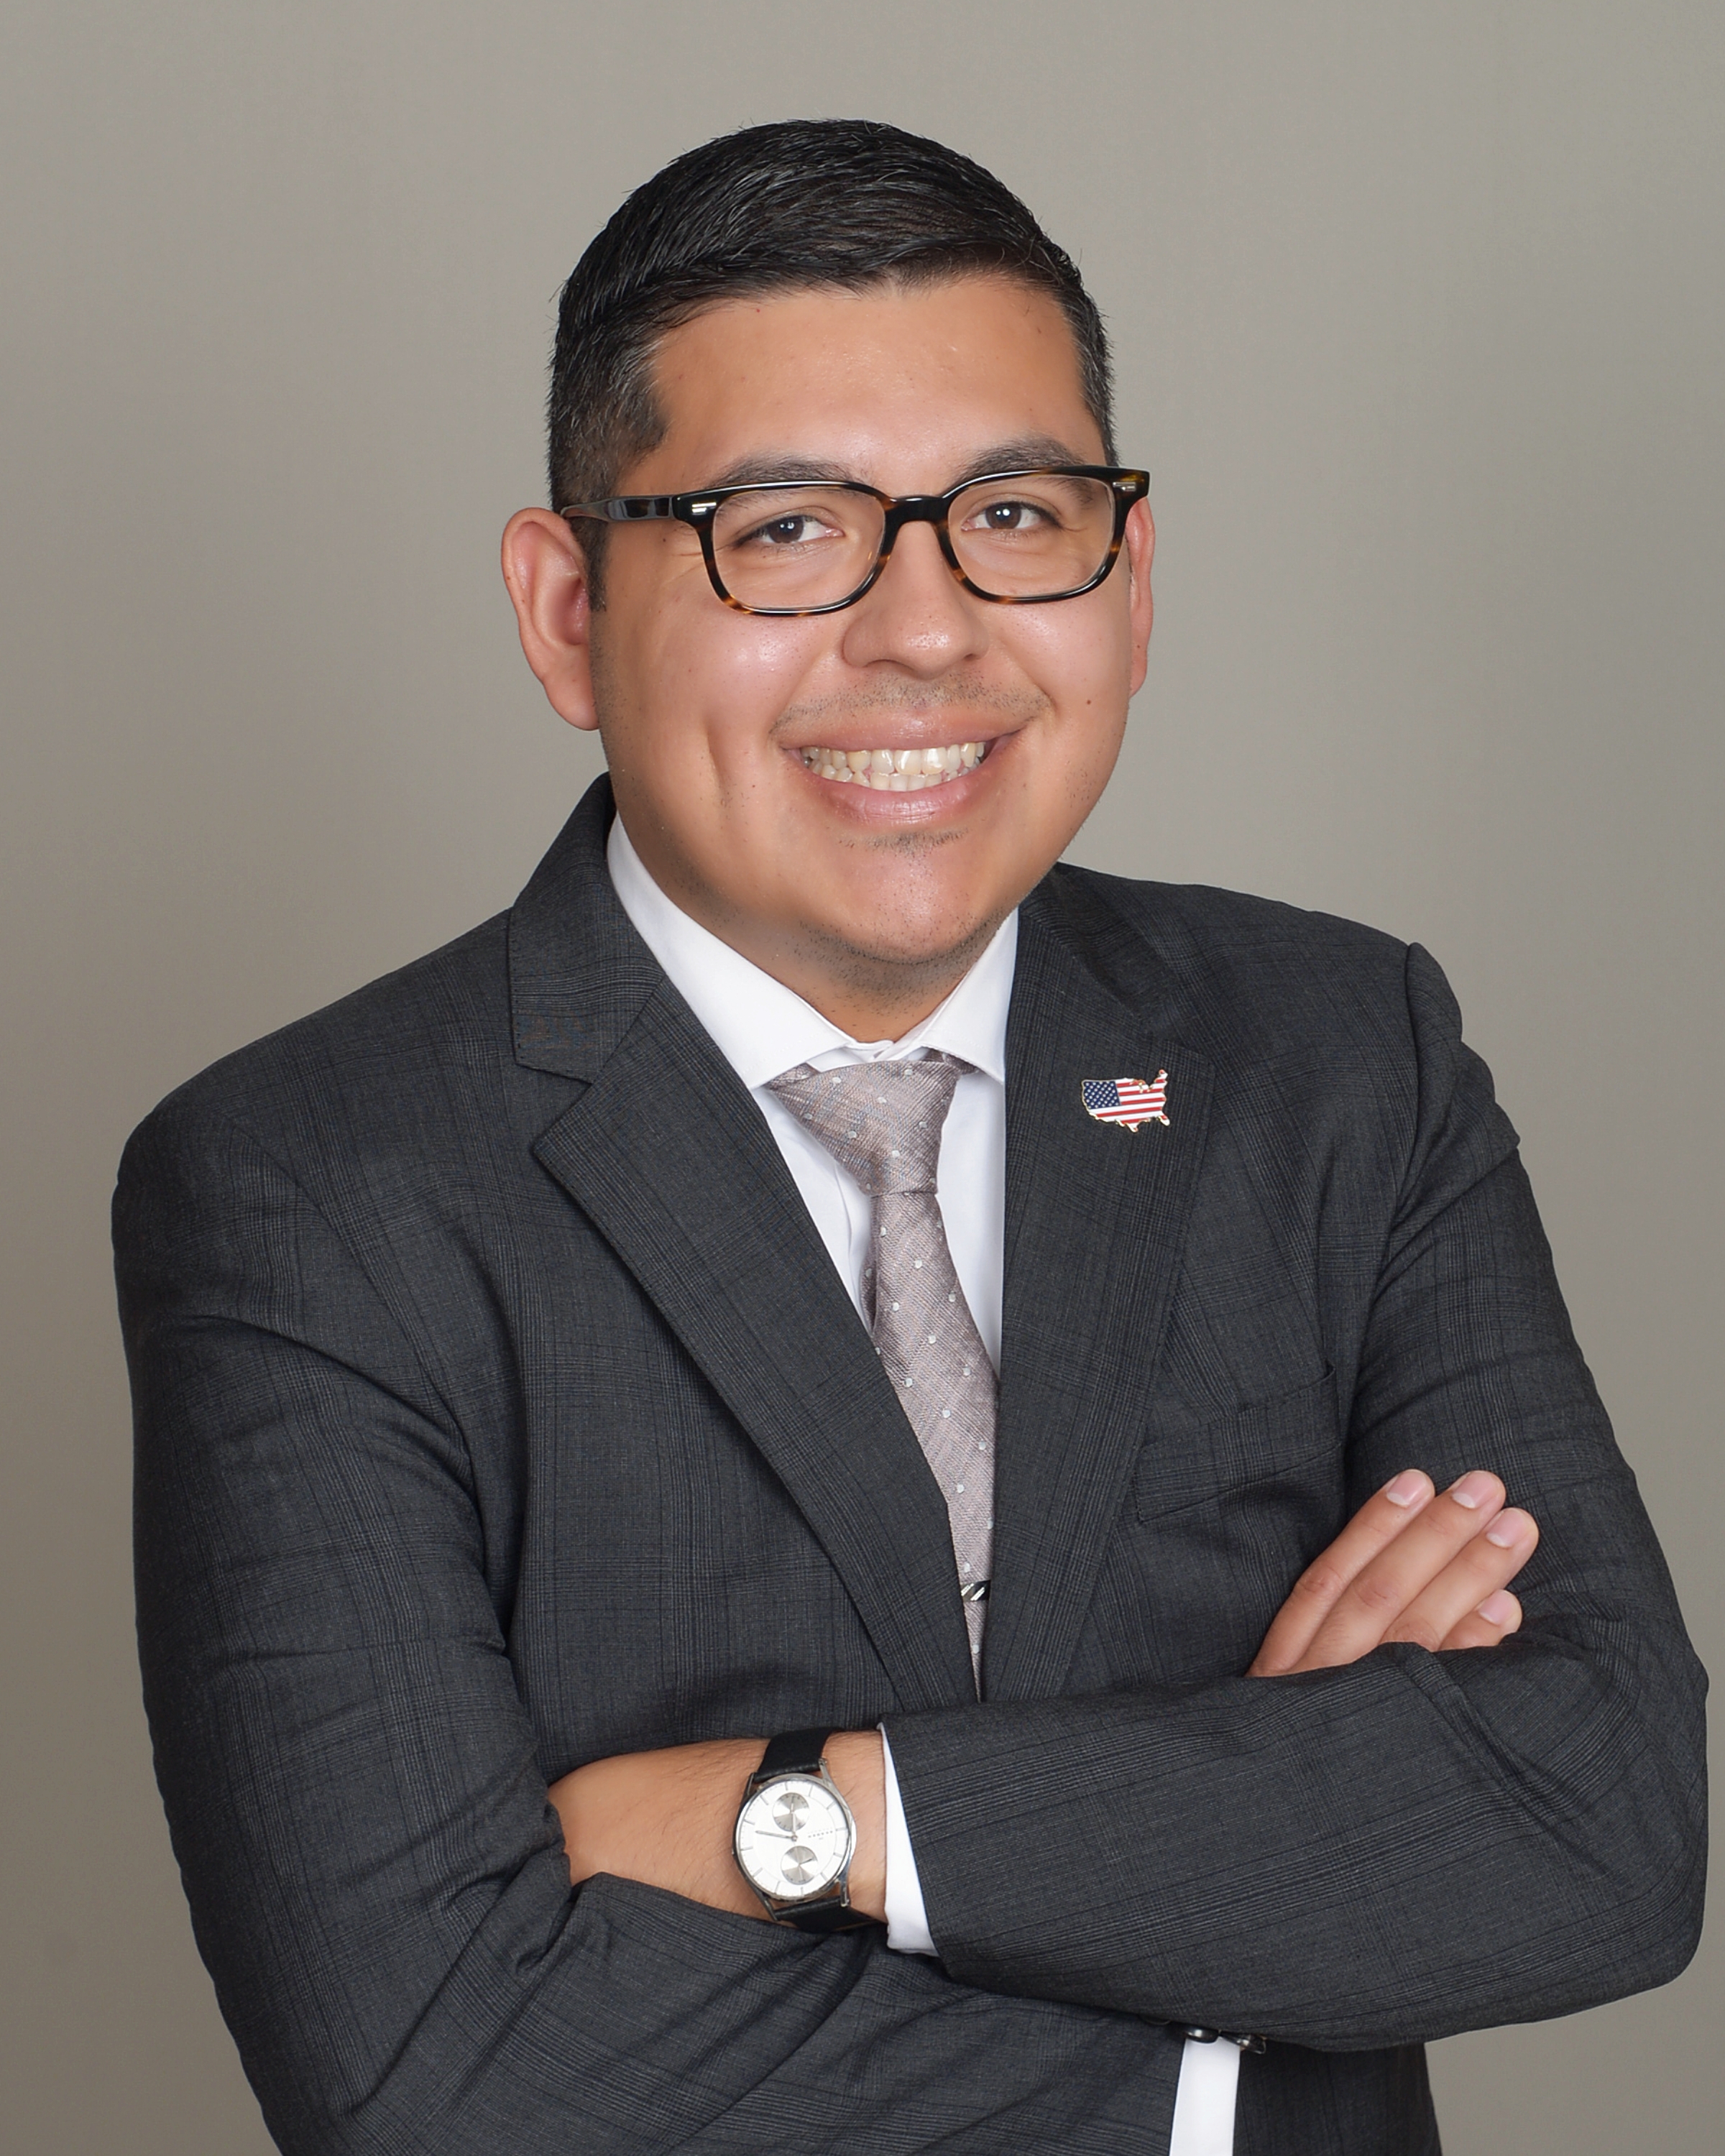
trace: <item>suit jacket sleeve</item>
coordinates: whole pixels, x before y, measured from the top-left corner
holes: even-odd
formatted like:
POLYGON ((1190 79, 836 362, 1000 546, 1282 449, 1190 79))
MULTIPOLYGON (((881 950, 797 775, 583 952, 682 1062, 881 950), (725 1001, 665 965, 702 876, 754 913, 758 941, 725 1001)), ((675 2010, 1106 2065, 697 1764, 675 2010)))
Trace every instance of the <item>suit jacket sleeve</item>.
POLYGON ((887 1718, 932 1931, 948 1968, 969 1984, 1265 2033, 1322 2049, 1364 2048, 1566 2012, 1670 1979, 1692 1953, 1699 1924, 1704 1843, 1700 1671, 1687 1645, 1661 1553, 1572 1334, 1512 1133, 1435 964, 1415 948, 1407 973, 1419 1103, 1362 1337, 1335 1350, 1354 1373, 1345 1442, 1350 1507, 1409 1464, 1445 1482, 1474 1465, 1495 1468, 1543 1527, 1539 1553, 1520 1581, 1525 1628, 1496 1650, 1440 1654, 1394 1645, 1345 1668, 1285 1678, 1107 1692, 887 1718))
POLYGON ((294 2156, 388 2151, 431 2156, 710 2150, 905 2150, 986 2120, 990 2147, 1029 2151, 1058 2145, 1062 2120, 1081 2117, 1096 2151, 1140 2147, 1145 2112, 1171 2108, 1178 2050, 1126 2017, 978 1995, 932 1967, 888 1953, 877 1932, 819 1941, 605 1877, 572 1896, 546 1777, 510 1660, 507 1571, 487 1549, 460 1429, 368 1273, 367 1251, 338 1234, 268 1146, 206 1099, 180 1096, 157 1112, 129 1147, 116 1205, 120 1286, 137 1414, 136 1546, 141 1663, 159 1777, 200 1946, 272 2133, 294 2156))

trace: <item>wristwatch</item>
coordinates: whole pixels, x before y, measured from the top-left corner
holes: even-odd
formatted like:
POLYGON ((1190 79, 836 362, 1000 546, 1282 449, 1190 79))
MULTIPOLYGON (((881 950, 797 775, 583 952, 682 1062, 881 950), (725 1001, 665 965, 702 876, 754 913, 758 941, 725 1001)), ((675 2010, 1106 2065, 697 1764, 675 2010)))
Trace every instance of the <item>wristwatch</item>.
POLYGON ((772 1920, 813 1933, 828 1933, 859 1928, 873 1921, 850 1907, 848 1878, 855 1843, 855 1820, 821 1756, 830 1730, 819 1728, 779 1734, 768 1744, 759 1768, 749 1779, 736 1823, 733 1845, 737 1865, 772 1920))

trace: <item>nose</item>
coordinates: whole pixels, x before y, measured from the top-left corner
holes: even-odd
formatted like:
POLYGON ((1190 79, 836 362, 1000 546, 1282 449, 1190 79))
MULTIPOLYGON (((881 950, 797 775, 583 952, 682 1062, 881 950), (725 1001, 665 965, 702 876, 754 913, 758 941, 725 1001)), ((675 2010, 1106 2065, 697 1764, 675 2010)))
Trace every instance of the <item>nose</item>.
POLYGON ((963 589, 945 560, 933 526, 918 521, 904 526, 873 589, 850 610, 843 645, 844 657, 854 665, 891 664, 918 678, 932 678, 980 654, 989 642, 985 607, 963 589))

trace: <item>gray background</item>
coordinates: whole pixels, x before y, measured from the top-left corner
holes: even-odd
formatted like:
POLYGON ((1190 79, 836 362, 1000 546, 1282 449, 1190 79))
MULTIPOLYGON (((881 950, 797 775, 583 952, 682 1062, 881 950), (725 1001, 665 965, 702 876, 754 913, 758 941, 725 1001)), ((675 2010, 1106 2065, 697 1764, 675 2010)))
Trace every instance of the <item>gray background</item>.
MULTIPOLYGON (((797 113, 868 113, 935 132, 993 164, 1080 257, 1118 341, 1125 453, 1151 465, 1161 538, 1153 661, 1116 784, 1074 852, 1111 869, 1229 884, 1358 916, 1429 943, 1446 965, 1524 1139, 1579 1327, 1665 1539, 1703 1656, 1719 1653, 1721 847, 1722 16, 1717 5, 1331 3, 665 5, 10 1, 0 41, 3 479, 5 1023, 5 1708, 4 2134, 20 2156, 249 2156, 267 2146, 192 1948, 151 1781, 129 1633, 126 1410, 106 1271, 105 1204, 123 1136, 162 1091, 216 1055, 439 942, 509 902, 595 764, 526 675, 494 561, 504 517, 540 493, 540 407, 555 287, 618 198, 675 151, 733 124, 797 113)), ((1721 2092, 1722 1959, 1717 1941, 1674 1988, 1565 2023, 1455 2040, 1433 2054, 1450 2156, 1712 2148, 1721 2092)))

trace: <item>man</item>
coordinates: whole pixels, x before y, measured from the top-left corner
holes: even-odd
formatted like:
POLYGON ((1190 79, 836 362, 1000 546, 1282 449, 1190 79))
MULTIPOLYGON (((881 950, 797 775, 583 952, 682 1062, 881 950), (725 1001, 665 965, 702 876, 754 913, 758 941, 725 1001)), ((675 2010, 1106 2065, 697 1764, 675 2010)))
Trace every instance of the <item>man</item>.
POLYGON ((134 1137, 116 1204, 122 1299, 138 1405, 141 1638, 161 1776, 201 1944, 273 2133, 287 2151, 1425 2151, 1437 2147, 1420 2043, 1461 2028, 1567 2011, 1674 1975, 1693 1948, 1701 1889, 1700 1683, 1656 1545, 1569 1333, 1508 1128, 1430 960, 1371 932, 1225 893, 1123 882, 1055 865, 1106 782, 1146 659, 1153 537, 1143 474, 1117 464, 1101 325, 1070 263, 991 176, 937 146, 868 124, 752 129, 679 159, 624 204, 565 290, 552 397, 552 509, 512 519, 503 559, 527 658, 563 718, 603 732, 608 766, 509 916, 194 1080, 134 1137))

